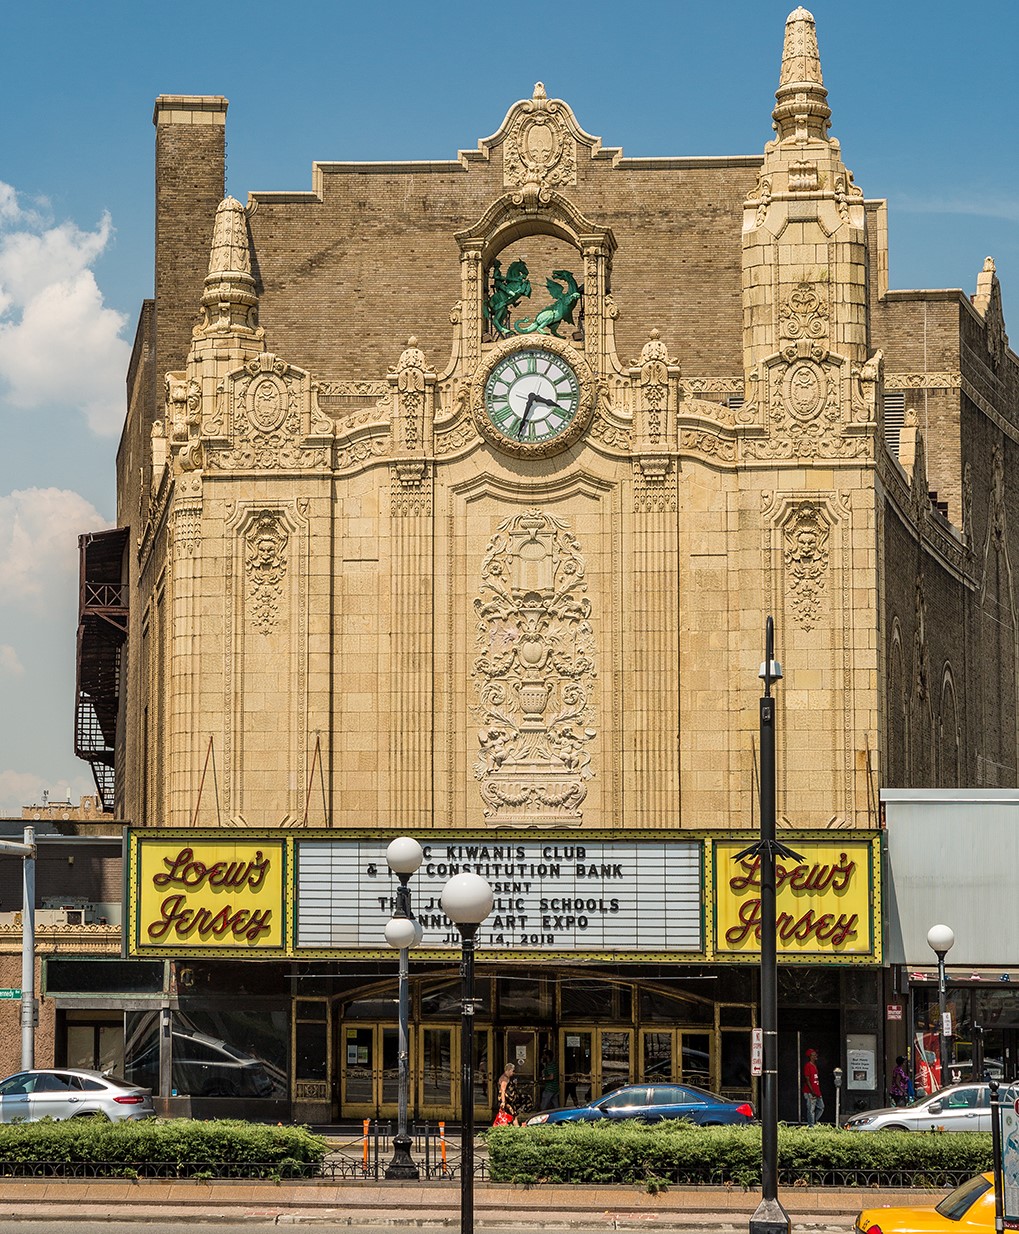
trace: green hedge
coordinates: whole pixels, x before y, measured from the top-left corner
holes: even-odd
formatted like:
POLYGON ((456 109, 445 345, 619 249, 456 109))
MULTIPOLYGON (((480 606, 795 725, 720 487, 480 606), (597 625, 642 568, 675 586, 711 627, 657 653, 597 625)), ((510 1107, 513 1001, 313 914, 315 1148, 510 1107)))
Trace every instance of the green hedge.
POLYGON ((201 1177, 243 1172, 247 1176, 281 1177, 305 1172, 308 1165, 320 1164, 326 1154, 326 1141, 302 1126, 263 1125, 234 1120, 199 1121, 179 1119, 113 1123, 88 1119, 0 1124, 0 1174, 63 1173, 67 1167, 92 1176, 174 1176, 201 1177))
MULTIPOLYGON (((727 1182, 750 1188, 761 1183, 761 1127, 698 1127, 678 1122, 650 1127, 635 1123, 572 1124, 548 1127, 494 1129, 488 1133, 490 1171, 493 1181, 522 1182, 606 1183, 727 1182)), ((858 1133, 819 1128, 779 1128, 779 1169, 782 1180, 831 1184, 836 1177, 842 1185, 880 1183, 876 1176, 914 1174, 913 1183, 938 1186, 947 1174, 972 1175, 992 1168, 990 1133, 912 1133, 890 1132, 858 1133)))

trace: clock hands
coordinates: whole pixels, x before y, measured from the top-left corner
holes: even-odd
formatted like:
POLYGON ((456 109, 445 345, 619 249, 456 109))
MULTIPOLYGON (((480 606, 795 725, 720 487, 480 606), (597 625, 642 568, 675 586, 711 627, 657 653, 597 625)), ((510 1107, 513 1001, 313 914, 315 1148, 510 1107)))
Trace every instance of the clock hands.
POLYGON ((530 418, 534 404, 539 403, 547 407, 562 411, 556 401, 545 397, 533 391, 528 395, 523 414, 518 427, 517 436, 518 440, 522 439, 524 430, 530 418))

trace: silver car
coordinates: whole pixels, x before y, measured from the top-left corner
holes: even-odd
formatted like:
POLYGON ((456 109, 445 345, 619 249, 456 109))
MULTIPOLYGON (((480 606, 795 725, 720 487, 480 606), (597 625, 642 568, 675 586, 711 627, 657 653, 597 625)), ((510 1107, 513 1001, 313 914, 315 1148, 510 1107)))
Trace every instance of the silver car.
POLYGON ((64 1068, 21 1071, 0 1082, 0 1122, 36 1121, 47 1118, 58 1120, 79 1117, 91 1117, 116 1121, 127 1121, 155 1117, 151 1090, 104 1072, 64 1068))
MULTIPOLYGON (((896 1107, 874 1110, 852 1116, 843 1124, 847 1130, 858 1131, 892 1130, 905 1131, 974 1131, 991 1132, 990 1091, 987 1084, 970 1082, 947 1086, 929 1097, 923 1097, 904 1107, 896 1107)), ((1003 1086, 999 1091, 999 1100, 1011 1104, 1019 1095, 1019 1086, 1003 1086)))

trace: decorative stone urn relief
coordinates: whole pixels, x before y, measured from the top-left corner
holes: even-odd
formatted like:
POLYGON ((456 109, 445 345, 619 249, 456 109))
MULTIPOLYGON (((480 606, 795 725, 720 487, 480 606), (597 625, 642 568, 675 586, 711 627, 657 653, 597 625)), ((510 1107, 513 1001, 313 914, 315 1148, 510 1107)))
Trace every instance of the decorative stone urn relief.
POLYGON ((590 698, 595 676, 595 644, 583 557, 566 520, 534 510, 502 521, 487 547, 481 568, 480 591, 475 601, 477 658, 472 671, 478 702, 474 710, 481 723, 475 773, 485 805, 484 818, 490 826, 579 826, 592 768, 588 746, 595 736, 590 698))

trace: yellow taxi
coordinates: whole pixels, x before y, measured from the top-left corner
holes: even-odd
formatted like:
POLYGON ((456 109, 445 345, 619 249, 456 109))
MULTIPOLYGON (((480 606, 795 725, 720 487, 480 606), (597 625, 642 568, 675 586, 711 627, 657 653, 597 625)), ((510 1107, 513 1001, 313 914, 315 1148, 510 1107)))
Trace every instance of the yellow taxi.
POLYGON ((992 1173, 987 1173, 970 1179, 951 1192, 934 1207, 891 1207, 862 1210, 853 1229, 859 1234, 993 1234, 995 1227, 995 1206, 992 1173))

